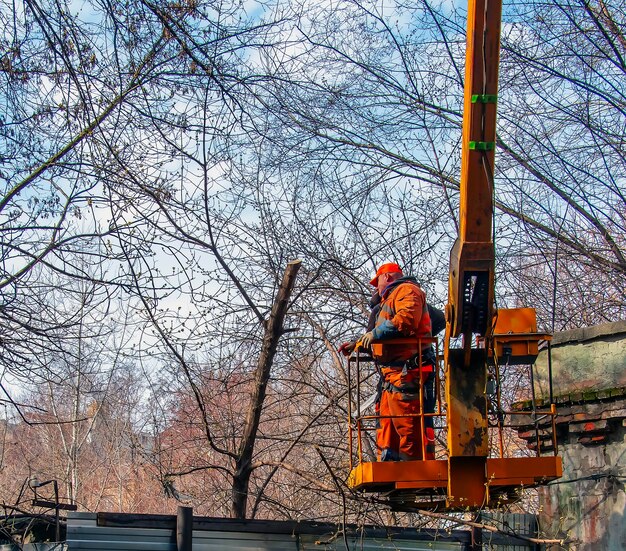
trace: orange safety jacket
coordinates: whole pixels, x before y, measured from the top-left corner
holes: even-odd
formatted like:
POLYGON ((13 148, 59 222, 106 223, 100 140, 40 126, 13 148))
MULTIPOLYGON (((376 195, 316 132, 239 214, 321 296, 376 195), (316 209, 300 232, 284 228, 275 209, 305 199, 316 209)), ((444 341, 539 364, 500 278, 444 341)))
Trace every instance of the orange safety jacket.
MULTIPOLYGON (((413 277, 404 277, 393 282, 384 290, 380 307, 373 334, 375 340, 381 339, 382 343, 372 345, 372 354, 381 366, 392 364, 400 364, 418 355, 418 337, 431 337, 431 321, 427 306, 425 294, 413 277), (392 340, 386 343, 385 339, 415 337, 415 344, 394 344, 392 340), (388 328, 390 327, 389 322, 393 328, 394 335, 390 335, 388 328)), ((430 347, 430 343, 421 343, 422 352, 430 347)), ((433 366, 428 366, 427 371, 431 371, 433 366)))

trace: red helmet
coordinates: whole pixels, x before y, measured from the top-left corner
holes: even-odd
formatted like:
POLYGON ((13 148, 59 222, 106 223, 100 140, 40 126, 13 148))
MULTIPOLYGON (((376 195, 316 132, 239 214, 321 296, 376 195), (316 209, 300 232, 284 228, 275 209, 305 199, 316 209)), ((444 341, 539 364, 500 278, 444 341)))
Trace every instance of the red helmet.
POLYGON ((396 273, 403 274, 402 270, 398 264, 389 262, 391 263, 386 263, 381 265, 378 269, 375 276, 370 282, 371 285, 376 286, 378 285, 378 277, 385 273, 396 273))

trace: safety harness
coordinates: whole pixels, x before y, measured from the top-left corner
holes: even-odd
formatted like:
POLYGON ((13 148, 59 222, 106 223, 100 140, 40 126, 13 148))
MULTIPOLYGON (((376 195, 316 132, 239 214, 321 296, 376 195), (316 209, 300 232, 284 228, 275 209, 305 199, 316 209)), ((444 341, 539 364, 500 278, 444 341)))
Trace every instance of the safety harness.
MULTIPOLYGON (((399 385, 395 385, 388 381, 384 380, 380 389, 380 393, 383 390, 403 394, 402 398, 405 400, 419 399, 420 386, 419 379, 399 385)), ((403 362, 397 362, 377 365, 378 370, 382 378, 381 368, 401 369, 401 374, 405 376, 411 371, 420 369, 418 355, 415 355, 403 362)), ((422 372, 428 373, 433 370, 435 362, 434 351, 430 348, 422 352, 422 372)), ((377 397, 377 402, 380 398, 381 397, 377 397)))

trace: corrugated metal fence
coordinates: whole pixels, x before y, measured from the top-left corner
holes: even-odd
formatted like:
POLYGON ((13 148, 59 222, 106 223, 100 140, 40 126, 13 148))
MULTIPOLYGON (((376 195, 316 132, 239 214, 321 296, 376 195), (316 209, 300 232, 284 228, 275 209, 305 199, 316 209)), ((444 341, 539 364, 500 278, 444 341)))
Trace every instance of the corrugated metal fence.
POLYGON ((23 544, 0 544, 0 551, 68 551, 67 546, 63 543, 27 543, 23 544))
MULTIPOLYGON (((521 514, 494 512, 489 512, 481 514, 481 520, 488 524, 497 528, 506 533, 513 533, 536 537, 538 528, 536 516, 531 514, 521 514)), ((500 545, 497 547, 498 551, 526 551, 530 548, 539 546, 531 546, 527 541, 522 544, 512 542, 506 545, 500 545)), ((483 535, 483 544, 486 549, 489 549, 488 545, 489 535, 483 535)))
MULTIPOLYGON (((410 551, 456 550, 463 551, 473 549, 470 532, 463 530, 444 531, 352 526, 343 533, 338 525, 309 522, 245 521, 199 517, 193 517, 192 551, 368 551, 381 550, 410 551)), ((109 550, 114 551, 177 551, 176 516, 164 515, 139 515, 104 513, 70 513, 67 525, 67 551, 109 550)), ((483 542, 483 548, 501 551, 517 549, 526 550, 534 548, 524 541, 499 534, 490 534, 483 542)))

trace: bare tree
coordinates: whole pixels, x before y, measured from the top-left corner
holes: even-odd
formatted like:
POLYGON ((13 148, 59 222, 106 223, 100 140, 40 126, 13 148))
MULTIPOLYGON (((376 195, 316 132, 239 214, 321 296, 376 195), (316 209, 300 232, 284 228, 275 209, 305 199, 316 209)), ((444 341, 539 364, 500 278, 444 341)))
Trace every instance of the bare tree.
MULTIPOLYGON (((534 3, 506 10, 499 115, 497 172, 495 176, 500 303, 525 301, 532 282, 524 279, 529 265, 553 266, 542 286, 544 297, 575 284, 582 273, 590 288, 600 279, 607 293, 587 293, 586 302, 598 322, 623 317, 624 262, 623 129, 623 40, 618 3, 534 3), (561 266, 564 262, 576 276, 570 277, 561 266)), ((397 23, 369 2, 350 2, 329 12, 322 8, 308 12, 297 28, 304 46, 289 54, 268 52, 267 65, 282 78, 268 84, 264 104, 271 107, 271 139, 265 166, 278 165, 282 179, 288 172, 300 181, 309 169, 309 181, 321 181, 340 168, 347 200, 333 197, 345 212, 350 210, 348 202, 361 206, 362 217, 357 222, 365 229, 372 218, 366 207, 375 204, 377 194, 393 197, 394 190, 408 185, 412 191, 394 210, 403 213, 420 191, 426 191, 425 208, 433 211, 433 224, 418 235, 443 235, 439 258, 425 257, 425 265, 435 262, 442 281, 446 276, 448 239, 455 231, 461 113, 464 13, 444 11, 427 2, 400 5, 397 23)), ((560 329, 582 322, 578 305, 552 300, 537 303, 544 326, 560 329)), ((334 188, 320 183, 323 194, 334 188)))
MULTIPOLYGON (((129 353, 155 398, 147 423, 155 440, 140 453, 150 465, 136 471, 145 482, 152 475, 169 495, 222 514, 299 516, 313 509, 331 517, 341 500, 333 481, 345 476, 345 371, 332 346, 342 338, 359 333, 367 319, 368 280, 379 262, 394 259, 419 279, 434 304, 444 302, 450 245, 456 236, 465 14, 441 2, 397 2, 392 8, 361 0, 332 4, 269 2, 247 15, 241 2, 179 3, 147 0, 126 7, 90 2, 82 4, 28 0, 22 9, 7 1, 0 10, 2 54, 0 121, 0 240, 0 340, 3 377, 32 376, 59 384, 65 368, 77 359, 77 332, 91 341, 82 352, 98 350, 100 328, 51 299, 53 290, 68 304, 76 281, 97 290, 88 306, 98 309, 112 299, 127 302, 128 317, 110 319, 112 336, 131 329, 136 346, 129 353), (304 261, 286 313, 276 304, 286 264, 296 257, 304 261), (203 484, 212 484, 213 500, 201 495, 203 484), (281 336, 283 313, 292 331, 281 336)), ((620 2, 553 2, 508 6, 505 11, 495 186, 499 305, 525 303, 539 308, 543 327, 556 329, 624 317, 624 65, 623 10, 620 2)), ((68 450, 84 436, 78 422, 74 439, 57 429, 68 450)), ((16 401, 7 385, 4 399, 16 401)))

